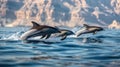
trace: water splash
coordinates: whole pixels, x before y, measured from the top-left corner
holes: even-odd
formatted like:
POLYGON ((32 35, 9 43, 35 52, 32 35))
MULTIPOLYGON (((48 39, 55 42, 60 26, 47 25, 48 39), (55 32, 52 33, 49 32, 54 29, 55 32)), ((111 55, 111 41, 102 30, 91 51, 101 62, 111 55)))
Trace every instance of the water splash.
POLYGON ((23 32, 17 32, 12 34, 11 34, 7 36, 2 36, 0 39, 3 40, 20 40, 20 37, 23 32))

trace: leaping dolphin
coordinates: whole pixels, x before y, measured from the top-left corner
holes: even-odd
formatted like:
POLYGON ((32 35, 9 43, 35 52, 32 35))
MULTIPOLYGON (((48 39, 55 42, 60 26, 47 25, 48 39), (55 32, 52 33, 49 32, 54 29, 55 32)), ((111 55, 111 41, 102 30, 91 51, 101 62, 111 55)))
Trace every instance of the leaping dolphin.
POLYGON ((66 39, 68 35, 73 35, 75 33, 69 30, 64 29, 60 29, 61 34, 60 32, 58 36, 58 37, 62 37, 61 40, 62 40, 66 39))
POLYGON ((84 28, 81 30, 80 30, 76 33, 77 37, 83 34, 86 34, 91 33, 95 34, 99 31, 105 30, 101 27, 95 26, 90 26, 86 24, 82 25, 85 27, 86 28, 84 28))
POLYGON ((31 22, 33 24, 33 27, 31 29, 23 34, 22 34, 21 38, 22 40, 27 40, 28 38, 31 38, 31 37, 42 36, 41 38, 45 38, 46 39, 49 38, 51 36, 51 34, 54 34, 54 33, 60 33, 60 30, 58 28, 52 27, 51 26, 47 26, 47 25, 40 25, 37 23, 33 21, 31 22), (46 37, 46 38, 45 37, 46 37))

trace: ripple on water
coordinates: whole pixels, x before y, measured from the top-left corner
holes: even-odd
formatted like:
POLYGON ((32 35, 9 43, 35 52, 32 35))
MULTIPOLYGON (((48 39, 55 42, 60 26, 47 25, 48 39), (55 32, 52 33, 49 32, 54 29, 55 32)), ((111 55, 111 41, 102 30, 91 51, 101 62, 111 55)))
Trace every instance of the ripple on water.
POLYGON ((0 67, 114 67, 119 67, 120 65, 120 38, 119 34, 120 32, 117 30, 106 30, 103 32, 97 33, 96 35, 92 35, 88 36, 87 35, 83 35, 77 38, 73 37, 69 37, 63 41, 46 41, 34 40, 30 40, 26 42, 24 42, 18 39, 20 35, 21 34, 17 34, 17 32, 19 33, 18 29, 21 31, 25 31, 20 29, 22 28, 14 28, 10 29, 6 28, 3 28, 1 29, 0 30, 0 67), (17 38, 13 40, 12 38, 17 38), (14 34, 16 35, 13 35, 14 34), (117 35, 119 36, 116 36, 117 35), (13 37, 10 37, 11 36, 13 37), (6 38, 3 38, 4 37, 6 38))

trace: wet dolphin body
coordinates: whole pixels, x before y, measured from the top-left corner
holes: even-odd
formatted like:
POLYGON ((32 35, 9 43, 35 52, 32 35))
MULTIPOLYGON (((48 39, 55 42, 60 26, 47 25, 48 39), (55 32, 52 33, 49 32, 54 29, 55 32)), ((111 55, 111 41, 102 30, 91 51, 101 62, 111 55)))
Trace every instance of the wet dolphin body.
POLYGON ((49 38, 51 36, 51 34, 54 34, 54 33, 60 33, 59 29, 58 28, 52 27, 51 26, 47 26, 47 25, 39 25, 39 24, 33 21, 32 21, 33 27, 28 31, 23 34, 22 34, 21 38, 22 40, 27 40, 28 38, 31 38, 31 37, 42 36, 41 38, 45 38, 45 39, 49 38), (46 38, 45 37, 46 37, 46 38))
POLYGON ((66 39, 68 35, 73 35, 74 33, 72 31, 64 29, 60 29, 61 34, 60 32, 58 36, 58 37, 62 37, 61 40, 62 40, 66 39))
POLYGON ((91 33, 95 34, 99 31, 105 30, 101 27, 95 26, 90 26, 86 24, 84 24, 85 29, 84 27, 82 30, 80 30, 76 33, 77 37, 83 34, 86 34, 91 33))

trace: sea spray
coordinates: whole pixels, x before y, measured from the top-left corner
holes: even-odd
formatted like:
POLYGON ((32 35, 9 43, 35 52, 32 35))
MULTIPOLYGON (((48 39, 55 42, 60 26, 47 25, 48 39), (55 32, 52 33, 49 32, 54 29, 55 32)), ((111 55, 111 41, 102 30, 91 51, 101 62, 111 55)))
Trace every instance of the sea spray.
POLYGON ((22 32, 17 32, 9 35, 7 36, 2 36, 0 39, 3 40, 20 40, 20 37, 23 32, 21 31, 22 32))

